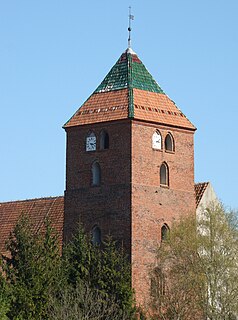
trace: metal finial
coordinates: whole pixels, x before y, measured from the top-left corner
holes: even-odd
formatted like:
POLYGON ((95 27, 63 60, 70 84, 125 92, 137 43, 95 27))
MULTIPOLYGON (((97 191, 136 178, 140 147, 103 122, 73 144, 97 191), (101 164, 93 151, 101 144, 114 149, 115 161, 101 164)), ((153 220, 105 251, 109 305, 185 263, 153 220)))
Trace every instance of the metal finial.
POLYGON ((129 33, 128 44, 128 48, 131 48, 131 29, 132 31, 131 26, 131 21, 134 20, 134 15, 131 14, 131 6, 129 6, 129 25, 128 29, 129 33))

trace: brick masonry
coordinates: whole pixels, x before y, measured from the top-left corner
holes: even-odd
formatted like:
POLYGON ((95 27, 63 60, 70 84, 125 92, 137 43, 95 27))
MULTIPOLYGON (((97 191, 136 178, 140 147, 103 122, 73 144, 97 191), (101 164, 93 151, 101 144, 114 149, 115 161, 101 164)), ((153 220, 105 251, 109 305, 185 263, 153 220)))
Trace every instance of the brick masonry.
POLYGON ((132 207, 131 211, 132 221, 132 283, 135 289, 137 303, 143 303, 149 298, 150 282, 149 275, 151 268, 155 265, 156 250, 160 244, 161 240, 161 228, 165 222, 171 228, 173 221, 180 219, 183 215, 190 214, 195 214, 194 177, 193 131, 185 130, 139 122, 132 122, 132 207), (175 152, 166 152, 163 144, 161 150, 152 150, 152 135, 158 128, 162 136, 163 143, 166 136, 169 131, 173 136, 175 143, 175 152), (169 170, 169 187, 160 186, 159 172, 160 166, 163 162, 167 163, 169 170))
POLYGON ((115 122, 82 126, 67 129, 67 152, 65 206, 64 239, 67 240, 71 235, 76 225, 81 221, 85 228, 89 233, 95 225, 99 226, 103 236, 110 234, 115 238, 123 242, 129 253, 131 245, 131 142, 131 126, 129 120, 115 122), (92 180, 91 167, 94 160, 99 162, 101 169, 101 186, 92 186, 92 180), (85 140, 89 130, 93 130, 97 138, 97 151, 86 152, 85 140), (99 139, 100 131, 104 129, 109 133, 110 145, 108 150, 99 150, 99 139))
POLYGON ((132 265, 132 285, 135 290, 137 303, 142 304, 148 299, 150 286, 149 272, 155 261, 156 249, 161 241, 161 228, 165 222, 170 228, 174 220, 179 220, 184 214, 195 213, 194 176, 193 130, 165 126, 152 123, 128 119, 66 128, 67 134, 67 151, 64 232, 64 240, 67 241, 71 236, 80 221, 89 233, 95 225, 99 226, 103 236, 110 234, 117 240, 122 241, 131 259, 132 265), (100 186, 92 186, 91 169, 92 163, 96 160, 100 164, 102 177, 100 186), (159 172, 160 166, 165 160, 169 169, 169 187, 160 186, 159 172), (86 152, 85 141, 89 130, 93 130, 97 138, 97 151, 86 152), (159 129, 163 140, 163 150, 152 150, 152 136, 156 129, 159 129), (99 150, 99 136, 101 130, 105 130, 109 133, 110 145, 108 150, 99 150), (168 132, 172 133, 175 143, 175 152, 166 152, 164 148, 164 139, 168 132))

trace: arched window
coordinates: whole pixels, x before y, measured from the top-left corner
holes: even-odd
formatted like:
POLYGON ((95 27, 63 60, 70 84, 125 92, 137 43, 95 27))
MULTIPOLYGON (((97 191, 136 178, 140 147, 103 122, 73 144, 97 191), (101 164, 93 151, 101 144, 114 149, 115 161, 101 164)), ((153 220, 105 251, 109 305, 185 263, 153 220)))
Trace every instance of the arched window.
POLYGON ((89 132, 86 138, 86 151, 95 151, 96 149, 96 134, 95 136, 94 132, 89 132))
POLYGON ((101 243, 101 231, 99 227, 97 226, 96 225, 93 229, 92 234, 92 243, 95 245, 100 245, 101 243))
POLYGON ((169 230, 170 232, 168 225, 166 224, 164 224, 161 229, 161 241, 162 241, 168 240, 169 234, 169 230))
POLYGON ((109 149, 109 136, 107 132, 103 130, 102 132, 101 130, 100 137, 100 148, 101 150, 108 149, 109 149))
POLYGON ((169 132, 166 136, 165 141, 165 150, 168 151, 174 152, 174 141, 173 137, 169 132))
POLYGON ((95 186, 99 186, 101 182, 101 170, 100 166, 98 162, 94 162, 92 165, 92 185, 95 186))
POLYGON ((157 267, 152 271, 151 278, 151 297, 156 299, 156 301, 157 303, 161 301, 161 297, 165 294, 165 282, 164 275, 161 269, 157 267))
POLYGON ((162 140, 161 135, 159 131, 160 130, 156 130, 152 136, 152 148, 155 149, 159 150, 162 149, 162 140))
POLYGON ((160 185, 169 186, 169 172, 168 167, 166 163, 162 163, 161 167, 160 168, 160 185))

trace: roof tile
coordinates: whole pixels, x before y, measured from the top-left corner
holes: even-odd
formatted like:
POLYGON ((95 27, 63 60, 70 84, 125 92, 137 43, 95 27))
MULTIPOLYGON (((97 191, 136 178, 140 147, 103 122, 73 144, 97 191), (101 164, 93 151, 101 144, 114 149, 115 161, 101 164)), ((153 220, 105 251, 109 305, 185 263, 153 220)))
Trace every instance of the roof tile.
POLYGON ((44 227, 44 222, 46 217, 48 217, 52 224, 53 228, 58 232, 59 238, 60 243, 62 243, 63 237, 63 230, 64 208, 64 198, 62 195, 61 197, 43 198, 29 200, 8 202, 0 203, 0 249, 1 253, 5 253, 5 243, 9 237, 10 233, 14 228, 17 222, 21 215, 25 215, 29 217, 34 227, 34 232, 40 232, 44 227))
POLYGON ((196 206, 197 208, 199 204, 206 189, 209 183, 208 182, 204 182, 202 183, 196 183, 194 187, 195 187, 196 204, 196 206))
POLYGON ((133 54, 128 49, 119 59, 109 72, 102 82, 90 97, 65 125, 64 128, 81 125, 129 118, 161 123, 162 124, 176 126, 194 130, 196 129, 169 97, 165 95, 163 91, 134 52, 133 54))

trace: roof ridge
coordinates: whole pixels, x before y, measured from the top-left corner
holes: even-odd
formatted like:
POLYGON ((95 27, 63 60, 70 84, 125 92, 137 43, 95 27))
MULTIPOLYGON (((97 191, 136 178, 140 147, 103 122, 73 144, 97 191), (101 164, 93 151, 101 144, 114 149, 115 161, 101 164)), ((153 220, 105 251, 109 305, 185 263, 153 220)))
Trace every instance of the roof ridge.
POLYGON ((197 185, 208 184, 211 182, 207 181, 205 182, 195 182, 194 185, 197 185))
POLYGON ((13 203, 22 202, 28 202, 40 200, 55 200, 60 198, 64 198, 63 194, 62 196, 52 196, 39 198, 35 198, 20 200, 4 201, 0 202, 0 206, 2 204, 12 203, 15 202, 13 203))
POLYGON ((129 118, 133 118, 134 116, 134 103, 133 94, 132 77, 132 58, 130 52, 129 54, 129 50, 127 50, 128 58, 127 62, 128 68, 128 116, 129 118))

